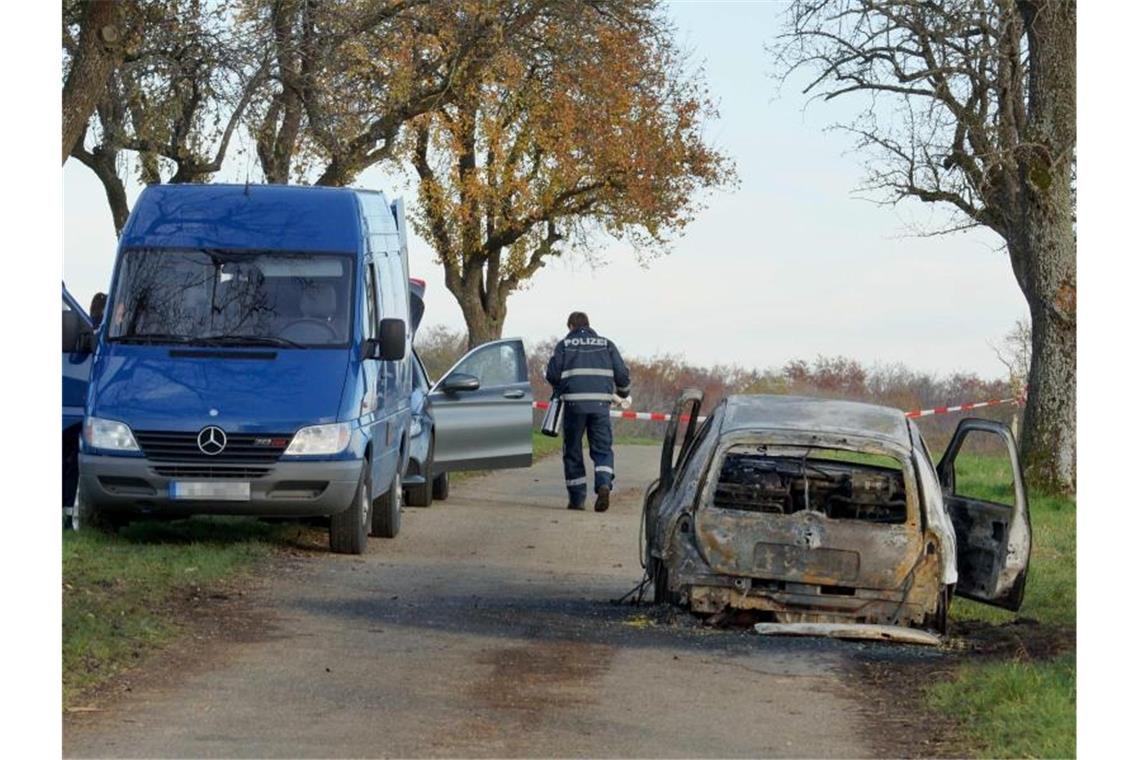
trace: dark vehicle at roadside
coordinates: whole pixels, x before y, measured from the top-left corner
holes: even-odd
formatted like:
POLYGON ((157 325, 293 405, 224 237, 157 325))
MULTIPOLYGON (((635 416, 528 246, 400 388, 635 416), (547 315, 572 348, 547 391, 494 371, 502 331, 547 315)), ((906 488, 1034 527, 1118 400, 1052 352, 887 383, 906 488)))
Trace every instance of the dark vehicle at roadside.
MULTIPOLYGON (((64 286, 62 292, 62 472, 62 501, 65 509, 69 510, 74 501, 78 480, 78 457, 85 403, 91 366, 90 339, 94 326, 90 317, 67 290, 64 286)), ((65 519, 71 516, 65 512, 65 519)))

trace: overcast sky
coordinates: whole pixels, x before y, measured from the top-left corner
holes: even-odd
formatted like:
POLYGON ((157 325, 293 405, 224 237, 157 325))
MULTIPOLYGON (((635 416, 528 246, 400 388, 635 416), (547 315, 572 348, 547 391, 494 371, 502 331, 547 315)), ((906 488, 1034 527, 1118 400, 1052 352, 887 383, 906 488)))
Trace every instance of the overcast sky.
MULTIPOLYGON (((770 56, 762 48, 776 33, 782 3, 691 2, 670 6, 683 43, 704 66, 712 95, 719 100, 720 120, 708 126, 707 138, 735 159, 741 187, 703 198, 707 207, 666 255, 641 268, 627 247, 611 242, 600 253, 609 263, 595 270, 575 260, 552 260, 528 287, 511 298, 505 333, 536 341, 562 332, 569 311, 586 310, 598 331, 614 340, 628 357, 675 353, 696 364, 730 363, 751 367, 778 366, 791 359, 842 354, 871 364, 901 362, 915 369, 946 373, 963 370, 996 377, 1004 373, 991 348, 1027 310, 996 236, 986 231, 922 238, 909 233, 914 224, 933 225, 941 218, 917 201, 898 208, 878 206, 853 195, 862 175, 860 156, 851 152, 851 138, 824 128, 853 114, 858 103, 808 105, 795 87, 776 88, 770 56)), ((101 186, 90 171, 71 159, 64 168, 65 230, 65 279, 82 304, 109 283, 116 242, 101 186)), ((458 305, 442 285, 442 272, 426 242, 413 236, 410 242, 411 272, 428 280, 426 324, 464 328, 458 305)), ((370 169, 357 184, 414 200, 414 191, 401 176, 370 169)), ((235 182, 260 175, 249 150, 232 157, 216 179, 235 182)))

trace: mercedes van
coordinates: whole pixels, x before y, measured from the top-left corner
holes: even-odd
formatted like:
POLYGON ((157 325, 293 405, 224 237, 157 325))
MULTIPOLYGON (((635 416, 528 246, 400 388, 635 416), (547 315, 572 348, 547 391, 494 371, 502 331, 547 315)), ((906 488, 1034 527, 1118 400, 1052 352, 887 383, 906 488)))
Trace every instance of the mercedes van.
MULTIPOLYGON (((362 553, 369 534, 393 538, 399 530, 403 474, 408 461, 413 373, 405 219, 401 202, 389 203, 381 193, 342 188, 242 185, 156 185, 143 190, 122 233, 104 318, 96 328, 65 317, 64 342, 71 362, 93 353, 79 446, 79 477, 73 513, 76 520, 114 527, 138 516, 183 517, 195 514, 252 515, 266 517, 328 517, 330 548, 339 553, 362 553)), ((509 428, 515 457, 501 467, 530 464, 530 397, 511 392, 490 407, 478 393, 478 378, 464 377, 447 392, 457 401, 470 394, 480 422, 509 428)))

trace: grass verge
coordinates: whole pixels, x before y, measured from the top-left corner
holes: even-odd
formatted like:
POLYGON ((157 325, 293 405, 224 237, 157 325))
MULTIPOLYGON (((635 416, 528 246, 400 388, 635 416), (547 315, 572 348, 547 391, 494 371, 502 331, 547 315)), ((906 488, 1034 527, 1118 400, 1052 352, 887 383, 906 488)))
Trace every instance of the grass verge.
POLYGON ((94 530, 63 533, 62 656, 64 708, 70 708, 89 691, 130 668, 150 652, 173 640, 186 628, 186 605, 228 587, 278 546, 296 538, 301 526, 272 525, 245 519, 199 518, 169 523, 134 523, 113 536, 94 530))
MULTIPOLYGON (((976 754, 987 757, 1073 757, 1076 751, 1076 671, 1075 648, 1076 604, 1076 504, 1069 498, 1031 493, 1030 503, 1033 543, 1026 594, 1021 610, 1017 614, 962 599, 955 600, 951 613, 956 629, 980 632, 980 637, 1000 642, 993 650, 1001 655, 961 665, 948 680, 930 686, 926 692, 928 706, 957 720, 976 754)), ((1000 457, 962 456, 958 464, 959 491, 1008 504, 1011 488, 1007 466, 1000 457)))

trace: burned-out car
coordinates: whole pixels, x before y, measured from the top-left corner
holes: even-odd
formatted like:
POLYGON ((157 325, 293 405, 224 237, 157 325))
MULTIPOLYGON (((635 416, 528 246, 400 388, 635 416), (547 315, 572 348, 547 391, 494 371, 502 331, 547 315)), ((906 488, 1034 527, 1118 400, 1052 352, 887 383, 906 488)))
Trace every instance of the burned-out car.
POLYGON ((660 478, 647 489, 644 506, 644 561, 657 601, 687 606, 696 614, 753 610, 757 619, 776 624, 841 624, 855 629, 864 624, 945 632, 950 601, 956 595, 1016 611, 1022 602, 1032 537, 1026 495, 1013 437, 1004 423, 972 418, 962 420, 937 467, 916 425, 897 409, 853 402, 784 396, 733 396, 723 399, 700 424, 701 391, 686 390, 677 401, 662 450, 660 478), (1010 457, 1010 505, 964 496, 956 487, 956 462, 964 444, 974 436, 988 437, 989 451, 1010 457))

